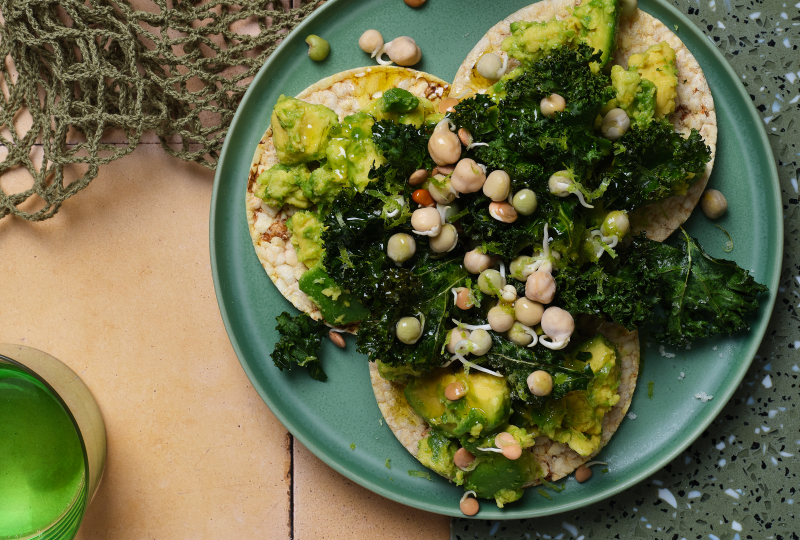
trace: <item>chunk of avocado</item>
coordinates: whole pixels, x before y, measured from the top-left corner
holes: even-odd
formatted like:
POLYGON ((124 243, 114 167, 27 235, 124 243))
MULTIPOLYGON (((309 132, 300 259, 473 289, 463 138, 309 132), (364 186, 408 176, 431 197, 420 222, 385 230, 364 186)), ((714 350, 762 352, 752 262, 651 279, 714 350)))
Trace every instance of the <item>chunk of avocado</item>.
POLYGON ((456 478, 456 483, 460 485, 459 479, 463 479, 463 472, 454 465, 454 457, 458 448, 455 442, 448 439, 446 435, 434 429, 430 431, 429 435, 418 442, 418 449, 417 458, 421 463, 439 474, 449 478, 456 478))
POLYGON ((337 180, 345 179, 359 191, 363 191, 371 181, 369 177, 369 172, 372 167, 377 167, 385 163, 385 158, 376 150, 372 137, 372 127, 375 121, 373 117, 363 112, 358 112, 343 119, 342 123, 331 131, 331 140, 326 152, 327 162, 324 167, 332 171, 337 180))
POLYGON ((655 118, 661 119, 675 111, 675 101, 677 97, 677 79, 676 56, 675 52, 668 43, 666 41, 650 46, 645 52, 631 55, 628 60, 628 70, 636 69, 641 78, 652 81, 656 88, 656 97, 655 118))
POLYGON ((602 438, 602 422, 605 415, 620 399, 617 389, 619 385, 619 369, 617 365, 617 354, 613 343, 603 336, 599 334, 574 349, 568 362, 572 368, 577 368, 589 364, 595 376, 586 390, 574 391, 559 399, 548 401, 543 407, 530 407, 528 411, 532 422, 536 425, 541 433, 556 441, 567 444, 582 456, 587 456, 599 449, 602 438), (584 361, 582 360, 588 353, 589 357, 584 361))
POLYGON ((278 100, 273 110, 271 121, 273 140, 280 163, 288 165, 308 162, 323 159, 331 128, 338 124, 338 117, 335 112, 323 105, 310 104, 292 97, 281 95, 278 100))
POLYGON ((580 23, 579 35, 581 40, 592 46, 595 52, 601 51, 600 67, 604 66, 609 60, 615 48, 617 27, 621 11, 618 0, 583 0, 579 6, 574 10, 573 15, 580 23))
POLYGON ((378 370, 381 377, 387 380, 398 382, 406 381, 411 378, 420 376, 423 373, 414 369, 411 365, 405 364, 398 366, 393 366, 384 363, 380 360, 375 360, 378 370))
POLYGON ((322 221, 312 212, 304 211, 297 211, 286 223, 288 230, 292 233, 291 240, 296 249, 298 260, 303 263, 309 268, 316 266, 322 257, 323 251, 321 236, 323 229, 322 221))
POLYGON ((307 183, 311 174, 305 164, 293 166, 278 164, 261 173, 257 178, 254 194, 271 206, 280 207, 287 203, 299 208, 308 208, 312 203, 304 193, 302 186, 307 183))
POLYGON ((611 68, 611 75, 612 85, 616 92, 616 97, 605 106, 601 112, 603 114, 614 108, 618 107, 624 110, 628 116, 642 126, 648 123, 654 117, 656 104, 656 86, 652 81, 642 78, 635 66, 626 71, 620 65, 616 65, 611 68))
POLYGON ((523 493, 522 487, 530 477, 529 461, 526 455, 516 460, 510 460, 498 454, 481 456, 479 464, 471 472, 466 475, 465 490, 475 491, 477 497, 490 499, 494 498, 501 509, 505 503, 512 502, 520 498, 523 493))
POLYGON ((305 292, 318 307, 325 321, 335 325, 342 325, 360 321, 364 319, 369 315, 369 311, 349 293, 341 288, 327 273, 322 266, 318 265, 305 272, 299 279, 299 287, 301 291, 305 292))
POLYGON ((395 113, 407 113, 419 106, 419 99, 408 91, 400 88, 390 88, 383 93, 381 97, 381 107, 384 112, 395 113))
POLYGON ((405 396, 412 408, 432 426, 439 429, 449 436, 457 437, 468 433, 474 437, 489 433, 509 419, 511 412, 511 404, 510 391, 506 379, 474 371, 466 374, 462 371, 454 372, 445 369, 435 371, 429 374, 412 380, 405 388, 405 396), (444 394, 446 387, 456 381, 462 383, 468 392, 461 399, 454 401, 448 400, 444 394))

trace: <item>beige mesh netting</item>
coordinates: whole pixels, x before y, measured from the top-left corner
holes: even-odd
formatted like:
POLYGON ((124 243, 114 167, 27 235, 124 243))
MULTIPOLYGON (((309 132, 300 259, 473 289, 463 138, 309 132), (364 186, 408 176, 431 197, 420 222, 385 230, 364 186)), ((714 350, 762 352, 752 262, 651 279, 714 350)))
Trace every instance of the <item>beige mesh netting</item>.
POLYGON ((288 31, 312 12, 319 2, 250 0, 197 2, 152 0, 145 10, 136 8, 126 0, 1 0, 0 57, 6 59, 0 69, 0 84, 4 100, 0 116, 0 177, 22 167, 30 174, 30 187, 7 194, 0 182, 0 218, 10 214, 36 222, 53 216, 65 200, 87 186, 97 176, 99 166, 131 153, 147 130, 153 130, 167 153, 214 169, 232 116, 252 77, 288 31))

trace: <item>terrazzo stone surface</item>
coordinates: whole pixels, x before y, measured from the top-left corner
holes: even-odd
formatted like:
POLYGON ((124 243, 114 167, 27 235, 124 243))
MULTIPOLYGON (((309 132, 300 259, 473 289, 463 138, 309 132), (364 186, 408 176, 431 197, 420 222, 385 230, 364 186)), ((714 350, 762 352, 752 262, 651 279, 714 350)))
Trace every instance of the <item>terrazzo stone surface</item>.
POLYGON ((800 372, 800 256, 798 192, 800 134, 800 4, 776 0, 740 2, 733 0, 676 0, 671 2, 713 41, 741 79, 763 119, 778 170, 784 210, 785 243, 780 288, 767 334, 744 380, 719 417, 679 457, 645 481, 605 501, 578 510, 544 518, 500 522, 462 519, 451 520, 451 540, 528 539, 582 540, 644 538, 648 539, 691 540, 800 539, 800 477, 800 418, 798 380, 800 372))

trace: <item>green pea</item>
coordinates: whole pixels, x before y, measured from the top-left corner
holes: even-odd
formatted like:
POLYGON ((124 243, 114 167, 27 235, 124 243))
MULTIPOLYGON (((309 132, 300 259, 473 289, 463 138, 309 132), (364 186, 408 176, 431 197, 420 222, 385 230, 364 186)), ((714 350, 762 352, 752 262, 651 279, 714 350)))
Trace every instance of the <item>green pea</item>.
POLYGON ((314 61, 322 61, 327 57, 330 51, 330 45, 326 40, 316 35, 309 35, 305 41, 309 46, 308 56, 314 61))

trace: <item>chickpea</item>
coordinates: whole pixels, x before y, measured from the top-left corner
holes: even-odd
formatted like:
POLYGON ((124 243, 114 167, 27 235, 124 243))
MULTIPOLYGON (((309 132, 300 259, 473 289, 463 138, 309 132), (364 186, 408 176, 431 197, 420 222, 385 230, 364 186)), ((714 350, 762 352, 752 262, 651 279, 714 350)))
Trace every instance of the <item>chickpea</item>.
POLYGON ((469 338, 471 343, 470 352, 476 356, 483 356, 489 351, 492 345, 492 339, 490 334, 485 329, 476 329, 470 333, 469 338))
POLYGON ((541 323, 544 333, 557 343, 565 340, 571 336, 575 329, 575 325, 573 317, 566 310, 553 306, 545 310, 542 317, 541 323))
POLYGON ((464 470, 475 460, 475 456, 468 451, 462 447, 457 450, 454 456, 454 462, 455 466, 463 470, 464 470))
POLYGON ((512 285, 508 284, 504 286, 500 296, 504 300, 507 302, 514 302, 517 298, 517 289, 512 285))
POLYGON ((553 387, 553 380, 551 375, 545 371, 542 370, 538 370, 531 373, 527 378, 527 385, 532 394, 541 397, 549 395, 552 391, 553 387))
POLYGON ((441 187, 432 181, 428 183, 428 190, 433 200, 440 204, 448 204, 455 200, 457 194, 451 185, 450 180, 445 177, 437 174, 434 178, 441 186, 441 187))
POLYGON ((608 112, 603 118, 601 126, 601 131, 604 137, 612 141, 616 141, 624 135, 630 128, 630 120, 626 112, 620 108, 615 108, 608 112))
POLYGON ((456 381, 449 384, 446 388, 444 393, 446 398, 451 401, 455 401, 460 399, 466 394, 467 390, 463 383, 459 381, 456 381))
POLYGON ((551 95, 542 99, 540 103, 540 108, 543 115, 549 117, 555 116, 555 113, 564 111, 566 104, 566 102, 564 98, 558 94, 551 94, 551 95))
POLYGON ((510 177, 504 170, 495 170, 489 174, 483 186, 483 193, 493 201, 504 201, 508 198, 510 191, 510 177))
POLYGON ((517 212, 522 215, 525 216, 533 214, 538 206, 538 202, 535 193, 529 189, 522 189, 514 194, 512 201, 512 205, 517 212))
POLYGON ((527 346, 533 341, 533 337, 526 331, 523 325, 519 322, 515 322, 511 328, 508 332, 507 337, 511 342, 521 346, 527 346))
POLYGON ((478 61, 475 67, 479 74, 486 79, 492 80, 496 80, 500 78, 499 74, 503 65, 502 59, 494 53, 485 53, 478 61))
POLYGON ((476 192, 482 188, 486 180, 486 176, 483 170, 477 165, 475 161, 469 158, 464 158, 459 161, 450 178, 452 187, 458 192, 463 193, 472 193, 476 192))
POLYGON ((516 445, 511 445, 504 447, 502 452, 503 456, 510 460, 515 460, 520 458, 522 454, 522 447, 518 444, 514 444, 516 445))
POLYGON ((326 40, 316 35, 313 34, 306 37, 305 42, 309 45, 308 56, 314 61, 322 61, 327 57, 330 51, 330 45, 326 40))
POLYGON ((330 330, 328 335, 330 340, 339 348, 344 348, 346 344, 343 336, 338 332, 334 330, 330 330))
POLYGON ((529 299, 544 304, 548 304, 552 302, 556 291, 556 285, 555 280, 549 272, 543 270, 539 270, 530 274, 527 279, 526 284, 525 296, 529 299))
POLYGON ((473 142, 473 138, 469 131, 462 127, 458 130, 457 134, 461 143, 465 146, 469 146, 473 142))
POLYGON ((428 150, 431 157, 437 165, 446 165, 457 162, 461 154, 461 144, 458 136, 449 129, 449 121, 443 120, 437 124, 428 142, 428 150))
POLYGON ((585 466, 586 465, 581 465, 576 469, 575 474, 575 478, 577 482, 582 483, 588 480, 592 477, 592 472, 590 468, 585 466))
POLYGON ((437 236, 430 238, 429 245, 432 251, 436 253, 443 253, 451 251, 456 246, 458 238, 458 234, 456 228, 451 224, 448 223, 443 225, 440 233, 437 236))
POLYGON ((628 17, 632 16, 636 12, 638 8, 638 4, 637 0, 620 0, 621 16, 624 17, 628 17))
MULTIPOLYGON (((421 60, 421 50, 412 38, 405 36, 401 36, 384 45, 383 52, 389 56, 390 60, 400 66, 411 66, 417 63, 421 60)), ((380 53, 378 56, 379 63, 385 63, 380 60, 380 53)))
POLYGON ((411 224, 415 232, 416 232, 430 236, 435 236, 439 234, 442 225, 441 216, 436 208, 419 208, 412 213, 411 220, 411 224))
POLYGON ((464 515, 468 516, 472 516, 478 513, 479 509, 479 503, 475 498, 471 497, 466 497, 461 500, 460 505, 460 509, 464 515))
POLYGON ((440 113, 444 114, 454 111, 454 107, 460 102, 457 98, 448 97, 443 99, 439 102, 439 106, 438 108, 440 113))
POLYGON ((518 219, 518 215, 513 206, 506 202, 502 202, 492 201, 489 206, 489 213, 492 218, 505 223, 513 223, 518 219))
POLYGON ((451 330, 446 348, 450 354, 454 354, 456 349, 456 344, 461 341, 469 339, 469 333, 467 330, 456 327, 451 330))
POLYGON ((421 6, 425 3, 426 0, 404 0, 404 1, 408 6, 413 8, 417 8, 421 6))
POLYGON ((498 305, 489 310, 487 317, 488 322, 492 329, 497 332, 506 332, 513 326, 514 320, 514 316, 504 306, 498 305))
POLYGON ((511 434, 507 432, 502 432, 495 437, 495 446, 501 449, 504 456, 508 459, 515 460, 521 457, 522 451, 521 446, 511 434))
POLYGON ((403 317, 398 322, 396 326, 396 334, 398 339, 405 344, 413 344, 418 341, 422 334, 422 327, 419 320, 414 317, 403 317))
POLYGON ((702 210, 709 219, 717 219, 723 215, 727 210, 727 201, 723 194, 719 191, 714 189, 708 189, 703 194, 700 201, 702 210))
POLYGON ((559 197, 567 197, 570 193, 569 189, 574 183, 569 172, 567 171, 560 171, 550 176, 548 183, 549 191, 553 194, 559 197))
POLYGON ((470 297, 470 291, 467 287, 462 287, 458 289, 457 288, 456 305, 459 309, 466 310, 471 309, 473 306, 472 300, 470 297))
POLYGON ((464 259, 464 266, 467 271, 473 274, 479 274, 490 267, 492 262, 491 257, 483 253, 477 248, 466 253, 464 259))
POLYGON ((399 265, 411 258, 415 254, 416 248, 416 244, 415 240, 411 235, 404 233, 397 233, 392 235, 387 243, 387 256, 399 265))
POLYGON ((602 224, 600 229, 602 235, 609 237, 608 236, 616 235, 620 240, 629 232, 629 220, 626 212, 622 211, 612 211, 607 215, 602 224))
POLYGON ((480 273, 477 281, 479 289, 485 294, 489 294, 495 296, 499 295, 501 291, 506 285, 506 281, 499 271, 491 269, 487 269, 480 273))
POLYGON ((429 172, 425 169, 417 169, 409 178, 408 183, 413 186, 419 185, 426 181, 429 177, 429 172))
POLYGON ((529 327, 533 327, 541 322, 542 315, 544 312, 544 308, 542 304, 524 297, 520 297, 514 304, 516 319, 521 323, 529 327))
POLYGON ((526 279, 531 272, 525 272, 525 267, 529 265, 532 261, 531 257, 525 256, 519 256, 512 260, 509 266, 509 271, 510 275, 516 279, 521 281, 526 279))
POLYGON ((359 46, 365 53, 369 53, 373 58, 384 45, 384 40, 380 32, 371 28, 363 33, 358 42, 359 46))

